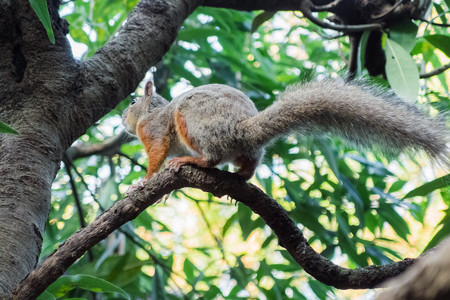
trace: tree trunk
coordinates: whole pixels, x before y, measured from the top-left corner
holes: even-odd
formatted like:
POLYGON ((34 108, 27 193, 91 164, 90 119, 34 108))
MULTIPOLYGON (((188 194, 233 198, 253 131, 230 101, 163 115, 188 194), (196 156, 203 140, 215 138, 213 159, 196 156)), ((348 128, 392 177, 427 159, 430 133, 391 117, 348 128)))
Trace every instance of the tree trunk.
POLYGON ((0 241, 0 299, 9 295, 13 287, 19 283, 37 263, 41 248, 42 240, 49 209, 52 182, 58 170, 64 149, 70 145, 74 135, 68 135, 67 131, 74 118, 68 115, 69 111, 62 103, 73 103, 74 97, 68 90, 79 69, 71 54, 71 50, 62 32, 55 30, 57 41, 56 46, 50 43, 42 26, 27 1, 3 1, 0 5, 0 74, 0 119, 20 132, 20 135, 0 134, 0 241))
POLYGON ((130 16, 127 23, 116 38, 85 63, 74 60, 67 38, 67 23, 58 16, 58 0, 48 1, 56 43, 51 45, 44 28, 27 0, 0 0, 0 88, 0 120, 8 124, 18 131, 19 135, 0 134, 0 299, 11 297, 11 292, 37 264, 40 253, 44 230, 50 206, 51 188, 65 150, 96 121, 112 109, 123 99, 134 90, 151 65, 156 63, 170 47, 182 22, 196 6, 196 1, 142 1, 130 16))

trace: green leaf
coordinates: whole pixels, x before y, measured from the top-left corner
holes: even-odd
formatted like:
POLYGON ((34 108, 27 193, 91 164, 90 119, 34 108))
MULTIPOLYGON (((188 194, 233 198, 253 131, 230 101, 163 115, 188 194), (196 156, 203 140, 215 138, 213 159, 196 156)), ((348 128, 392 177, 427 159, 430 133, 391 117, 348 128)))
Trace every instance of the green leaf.
POLYGON ((364 67, 365 63, 365 55, 366 51, 367 43, 370 33, 370 31, 366 30, 362 35, 360 41, 358 49, 357 69, 356 74, 358 76, 362 76, 362 71, 364 67))
POLYGON ((63 276, 56 280, 53 284, 48 287, 48 291, 55 295, 57 297, 62 297, 66 295, 71 290, 75 288, 79 288, 90 291, 94 292, 113 293, 118 293, 122 295, 125 299, 130 299, 129 295, 123 290, 119 287, 103 279, 91 275, 77 274, 79 275, 63 276))
POLYGON ((375 161, 372 162, 365 158, 359 155, 351 154, 345 154, 342 156, 347 157, 359 162, 364 165, 368 167, 368 173, 373 174, 385 177, 386 176, 394 176, 394 174, 387 169, 385 165, 379 162, 375 161))
POLYGON ((328 295, 327 294, 328 292, 332 292, 332 288, 316 280, 312 279, 311 278, 308 282, 315 295, 320 299, 329 299, 328 295))
POLYGON ((222 235, 225 236, 227 232, 231 226, 231 225, 235 223, 238 217, 238 213, 236 213, 234 214, 228 218, 228 219, 225 223, 222 230, 222 235))
POLYGON ((414 61, 408 51, 406 51, 403 47, 393 40, 387 37, 385 51, 386 49, 386 73, 388 81, 393 89, 399 96, 407 99, 414 100, 417 98, 420 86, 419 81, 419 74, 418 69, 414 61))
POLYGON ((380 205, 377 211, 380 216, 391 225, 391 226, 398 235, 400 237, 406 241, 408 242, 407 237, 410 233, 409 227, 405 220, 398 214, 392 206, 384 203, 380 203, 380 205))
POLYGON ((185 273, 187 280, 192 282, 195 280, 195 276, 194 273, 195 267, 193 263, 186 258, 184 262, 183 271, 185 273))
POLYGON ((443 225, 440 229, 433 237, 426 247, 425 246, 424 252, 436 246, 444 239, 450 235, 450 218, 447 217, 449 216, 446 216, 447 218, 443 225))
POLYGON ((0 133, 4 133, 19 134, 18 132, 6 124, 0 121, 0 133))
MULTIPOLYGON (((217 298, 216 296, 220 294, 222 296, 223 296, 221 291, 217 286, 211 285, 208 290, 204 295, 204 298, 203 297, 199 299, 218 299, 217 298)), ((221 299, 223 299, 223 297, 218 298, 221 299)))
POLYGON ((253 221, 251 220, 252 212, 248 207, 240 203, 238 205, 238 220, 242 233, 242 238, 245 240, 249 237, 250 233, 255 229, 255 225, 253 221))
POLYGON ((389 34, 389 39, 393 40, 403 47, 408 53, 412 51, 416 43, 416 36, 418 28, 412 21, 408 19, 404 19, 403 21, 399 22, 394 25, 390 27, 389 34))
POLYGON ((342 174, 339 178, 346 190, 350 201, 354 203, 355 207, 355 214, 362 224, 364 223, 364 203, 358 191, 348 178, 342 174))
POLYGON ((450 36, 444 35, 427 35, 429 36, 424 36, 425 39, 435 47, 442 51, 443 53, 449 57, 450 57, 450 36))
POLYGON ((166 298, 166 294, 164 284, 163 276, 163 272, 160 266, 156 265, 155 266, 155 272, 153 277, 152 294, 152 299, 165 300, 166 298))
POLYGON ((37 300, 54 300, 57 298, 54 295, 47 291, 44 291, 42 294, 37 297, 37 300))
POLYGON ((397 180, 397 181, 393 183, 389 189, 389 191, 387 192, 392 193, 398 191, 403 188, 403 187, 406 183, 406 181, 402 180, 397 180))
POLYGON ((48 37, 52 44, 55 44, 55 39, 50 18, 46 0, 29 0, 30 4, 40 20, 46 30, 48 37))
POLYGON ((427 183, 426 183, 419 187, 411 191, 405 195, 404 199, 413 197, 418 196, 423 196, 427 195, 433 191, 439 189, 449 186, 450 186, 450 174, 441 177, 427 183))
POLYGON ((265 11, 255 17, 252 23, 251 33, 252 31, 252 33, 256 31, 259 27, 261 25, 266 21, 270 19, 274 16, 276 12, 274 11, 265 11))
POLYGON ((337 156, 335 152, 333 152, 333 148, 329 145, 328 141, 324 138, 318 138, 320 147, 320 149, 326 160, 328 164, 337 178, 340 180, 340 174, 337 160, 337 156))

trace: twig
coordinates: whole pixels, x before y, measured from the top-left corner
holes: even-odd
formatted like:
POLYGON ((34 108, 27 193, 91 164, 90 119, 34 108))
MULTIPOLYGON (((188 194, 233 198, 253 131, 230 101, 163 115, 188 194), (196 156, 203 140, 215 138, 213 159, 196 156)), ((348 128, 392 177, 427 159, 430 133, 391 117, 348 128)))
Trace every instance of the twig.
POLYGON ((130 141, 134 138, 124 131, 121 131, 120 133, 100 143, 93 144, 85 143, 76 144, 68 149, 66 152, 67 157, 72 161, 79 158, 102 154, 105 155, 115 154, 118 153, 121 145, 130 141))
POLYGON ((420 74, 420 78, 427 78, 440 74, 444 72, 448 69, 450 68, 450 63, 448 63, 444 65, 429 72, 420 74))
MULTIPOLYGON (((86 227, 86 223, 84 219, 84 215, 83 210, 81 203, 81 201, 79 197, 77 188, 70 169, 71 164, 68 160, 67 156, 65 154, 63 159, 65 166, 65 168, 66 172, 69 177, 69 181, 72 191, 77 209, 77 212, 80 223, 80 228, 84 228, 86 227)), ((90 248, 87 252, 88 252, 88 260, 92 262, 94 258, 94 257, 90 248)))
POLYGON ((385 11, 380 13, 381 14, 376 15, 372 15, 371 18, 374 20, 379 20, 383 19, 393 12, 398 6, 402 4, 405 0, 398 0, 395 4, 385 11))
POLYGON ((367 30, 378 30, 382 29, 382 25, 379 23, 364 24, 354 25, 342 25, 326 22, 318 18, 313 15, 311 9, 308 7, 304 7, 304 8, 300 10, 302 11, 304 16, 310 20, 313 23, 321 27, 338 31, 342 31, 347 33, 352 32, 361 32, 367 30))
POLYGON ((329 11, 332 12, 334 8, 335 8, 343 1, 341 0, 335 0, 325 5, 317 6, 313 5, 311 6, 311 10, 315 12, 329 11))
POLYGON ((135 159, 127 155, 120 151, 115 154, 118 154, 120 156, 124 157, 131 161, 133 164, 138 166, 142 168, 143 170, 147 171, 147 167, 141 164, 135 159))

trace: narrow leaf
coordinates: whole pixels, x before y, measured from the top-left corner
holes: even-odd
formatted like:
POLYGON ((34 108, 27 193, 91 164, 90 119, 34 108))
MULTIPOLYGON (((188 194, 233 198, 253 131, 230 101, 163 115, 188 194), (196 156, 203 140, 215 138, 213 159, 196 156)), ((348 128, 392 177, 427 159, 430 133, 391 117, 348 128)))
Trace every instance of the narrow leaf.
POLYGON ((380 203, 380 205, 377 211, 382 218, 389 223, 394 230, 398 235, 400 237, 406 241, 407 241, 407 235, 411 234, 410 233, 410 230, 408 225, 404 219, 399 215, 391 205, 380 203))
POLYGON ((362 35, 360 41, 358 49, 357 69, 356 74, 358 76, 362 76, 362 71, 364 67, 365 63, 365 56, 367 44, 370 33, 370 31, 366 30, 362 35))
POLYGON ((425 246, 424 252, 436 246, 444 239, 450 235, 450 219, 447 219, 444 223, 442 227, 440 229, 433 237, 426 247, 425 246))
POLYGON ((49 286, 48 291, 58 297, 64 296, 71 290, 77 287, 86 290, 96 292, 116 293, 121 294, 124 299, 130 299, 129 295, 123 290, 119 287, 103 279, 91 275, 77 274, 79 275, 65 276, 61 277, 51 285, 49 286))
POLYGON ((166 298, 166 294, 164 286, 163 276, 163 272, 160 266, 156 265, 155 266, 155 272, 153 278, 152 294, 152 299, 156 299, 165 300, 166 298))
POLYGON ((46 0, 29 0, 30 3, 33 9, 36 13, 41 22, 46 30, 48 37, 52 44, 55 44, 55 39, 50 18, 46 0))
POLYGON ((424 196, 430 193, 435 190, 450 186, 450 174, 446 174, 448 175, 443 176, 432 181, 428 182, 417 188, 411 191, 405 195, 404 199, 413 197, 418 196, 424 196))
POLYGON ((9 126, 4 123, 0 121, 0 133, 4 133, 19 134, 18 132, 9 126))

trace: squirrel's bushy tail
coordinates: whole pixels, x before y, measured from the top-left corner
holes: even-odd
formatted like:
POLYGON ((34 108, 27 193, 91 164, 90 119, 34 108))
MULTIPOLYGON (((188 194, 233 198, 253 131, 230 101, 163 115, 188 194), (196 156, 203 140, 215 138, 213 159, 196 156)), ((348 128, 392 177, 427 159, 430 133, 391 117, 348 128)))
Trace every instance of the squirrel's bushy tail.
POLYGON ((402 151, 423 150, 438 161, 448 165, 449 159, 449 150, 446 144, 449 137, 444 118, 433 118, 427 115, 414 105, 406 102, 398 97, 394 93, 358 80, 347 83, 337 80, 329 80, 290 86, 284 93, 280 95, 275 103, 255 116, 241 123, 243 129, 251 132, 248 136, 249 146, 257 148, 268 143, 275 137, 292 132, 298 132, 305 135, 332 134, 345 138, 353 143, 364 147, 375 148, 387 154, 394 154, 402 151))

